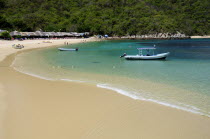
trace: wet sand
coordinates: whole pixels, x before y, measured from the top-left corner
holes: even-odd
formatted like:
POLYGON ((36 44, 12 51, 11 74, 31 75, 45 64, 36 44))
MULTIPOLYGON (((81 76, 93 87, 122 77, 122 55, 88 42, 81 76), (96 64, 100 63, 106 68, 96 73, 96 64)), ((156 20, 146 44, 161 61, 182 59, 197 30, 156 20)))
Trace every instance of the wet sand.
POLYGON ((121 139, 135 138, 152 139, 210 139, 210 118, 157 104, 138 100, 134 100, 130 98, 109 90, 98 88, 93 85, 78 83, 59 81, 54 81, 44 80, 20 73, 14 70, 10 65, 14 59, 15 54, 9 56, 0 63, 0 123, 0 139, 7 139, 68 139, 72 138, 77 139, 100 139, 114 139, 112 138, 121 139))

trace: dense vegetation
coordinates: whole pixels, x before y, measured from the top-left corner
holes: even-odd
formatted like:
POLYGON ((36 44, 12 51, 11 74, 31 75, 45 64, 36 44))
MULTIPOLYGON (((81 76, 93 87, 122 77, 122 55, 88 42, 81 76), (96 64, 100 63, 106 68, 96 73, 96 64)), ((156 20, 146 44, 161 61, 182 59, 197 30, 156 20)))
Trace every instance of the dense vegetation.
POLYGON ((173 33, 177 31, 190 35, 201 35, 210 34, 210 0, 0 0, 0 29, 27 31, 34 31, 38 30, 49 31, 66 31, 89 32, 96 34, 123 35, 129 34, 130 35, 156 33, 164 33, 168 32, 173 33))
POLYGON ((0 38, 6 39, 10 40, 12 38, 10 34, 8 33, 10 32, 5 31, 7 32, 1 32, 0 34, 0 38))

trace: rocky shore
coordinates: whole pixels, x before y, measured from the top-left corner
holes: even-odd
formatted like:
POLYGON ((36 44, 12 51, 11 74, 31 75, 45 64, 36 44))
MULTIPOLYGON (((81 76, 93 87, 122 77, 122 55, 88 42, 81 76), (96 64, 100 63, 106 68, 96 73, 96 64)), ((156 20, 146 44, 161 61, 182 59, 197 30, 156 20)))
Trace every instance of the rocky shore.
POLYGON ((189 36, 188 36, 179 32, 175 33, 158 33, 152 34, 138 35, 134 35, 130 36, 130 35, 120 37, 116 36, 112 37, 108 37, 111 39, 188 39, 191 37, 189 36))

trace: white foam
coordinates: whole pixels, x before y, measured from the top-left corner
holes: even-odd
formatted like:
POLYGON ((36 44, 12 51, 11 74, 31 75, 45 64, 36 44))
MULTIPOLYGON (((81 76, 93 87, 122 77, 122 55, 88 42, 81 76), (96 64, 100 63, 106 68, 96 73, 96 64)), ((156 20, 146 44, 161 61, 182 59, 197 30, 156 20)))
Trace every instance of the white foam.
POLYGON ((200 109, 194 106, 183 104, 181 105, 183 106, 179 106, 177 105, 171 104, 167 102, 160 101, 152 99, 147 99, 139 95, 139 93, 127 91, 117 88, 111 86, 106 84, 97 84, 97 87, 107 89, 112 90, 118 93, 129 97, 136 100, 140 100, 152 102, 169 107, 174 108, 181 110, 187 111, 193 113, 201 115, 206 115, 204 116, 210 117, 210 114, 206 114, 202 112, 200 112, 200 109))
POLYGON ((72 82, 85 83, 85 81, 77 80, 65 79, 61 79, 59 80, 65 81, 72 82))
POLYGON ((109 86, 106 84, 97 84, 97 87, 102 88, 103 88, 107 89, 112 90, 118 93, 129 97, 136 100, 136 99, 140 99, 135 95, 135 92, 132 93, 131 91, 130 93, 124 90, 116 88, 109 86))
POLYGON ((55 79, 45 77, 31 73, 25 72, 22 71, 17 69, 18 68, 13 67, 15 70, 21 73, 31 76, 42 79, 47 80, 53 81, 55 79))

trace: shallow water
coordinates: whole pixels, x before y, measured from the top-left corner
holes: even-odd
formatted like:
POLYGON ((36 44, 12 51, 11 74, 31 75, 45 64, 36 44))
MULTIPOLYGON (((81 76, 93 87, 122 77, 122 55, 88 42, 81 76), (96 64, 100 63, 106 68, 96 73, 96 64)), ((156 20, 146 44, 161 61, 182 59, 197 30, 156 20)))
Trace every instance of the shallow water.
POLYGON ((199 39, 195 40, 147 40, 111 41, 85 43, 70 45, 64 47, 73 48, 79 48, 79 52, 59 51, 55 48, 50 48, 41 50, 37 50, 21 54, 17 57, 13 65, 16 69, 22 72, 47 79, 86 82, 95 84, 99 87, 111 89, 132 98, 156 102, 165 105, 205 115, 210 115, 210 39, 199 39), (118 57, 124 53, 131 54, 136 54, 138 53, 136 48, 143 47, 152 47, 155 45, 157 49, 154 53, 171 52, 170 56, 165 60, 151 61, 128 61, 118 57))

